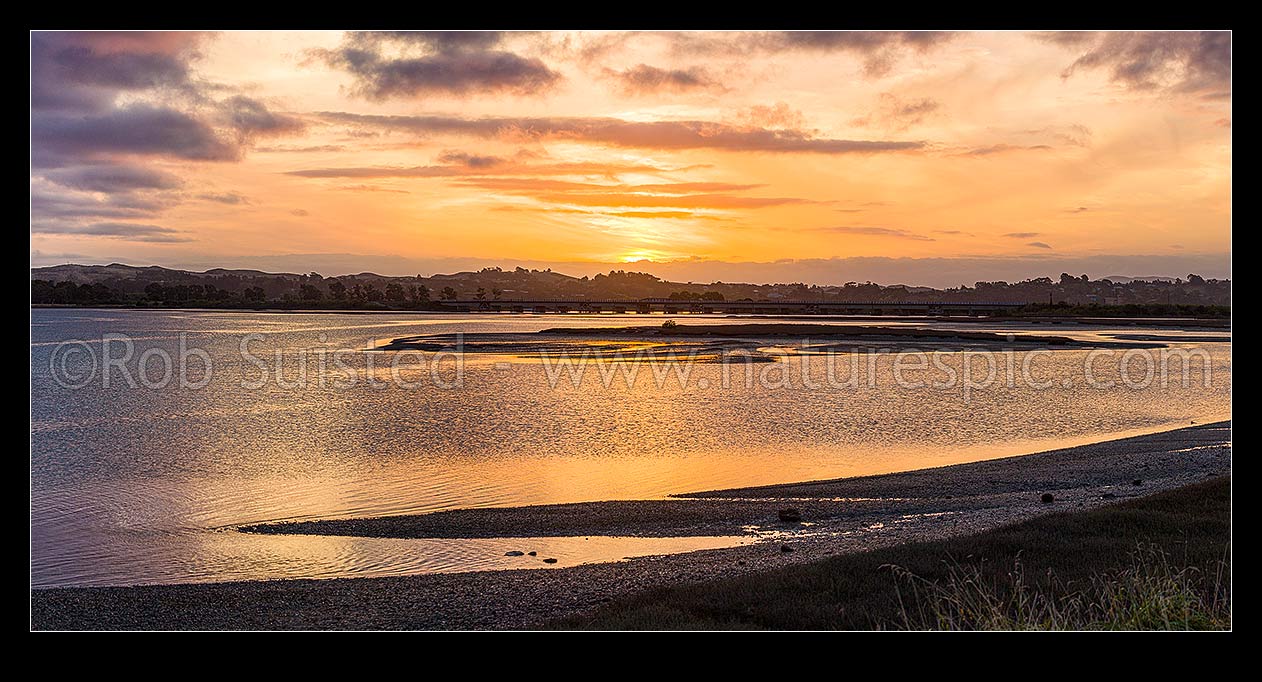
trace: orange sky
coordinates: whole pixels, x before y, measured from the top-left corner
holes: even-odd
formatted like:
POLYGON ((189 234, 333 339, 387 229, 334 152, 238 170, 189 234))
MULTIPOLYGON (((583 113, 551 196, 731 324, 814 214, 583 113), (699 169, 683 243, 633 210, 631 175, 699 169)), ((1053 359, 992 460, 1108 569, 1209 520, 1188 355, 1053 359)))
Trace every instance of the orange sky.
POLYGON ((845 282, 844 263, 866 257, 1030 264, 1030 277, 1069 262, 1135 269, 1197 267, 1214 276, 1229 276, 1231 150, 1230 35, 1201 33, 1052 35, 1009 32, 952 34, 642 34, 584 33, 369 36, 327 32, 237 32, 216 34, 32 34, 32 264, 117 261, 178 266, 303 266, 410 274, 481 260, 489 263, 610 264, 650 259, 672 273, 690 274, 688 263, 746 263, 749 280, 764 278, 755 264, 831 258, 845 282))

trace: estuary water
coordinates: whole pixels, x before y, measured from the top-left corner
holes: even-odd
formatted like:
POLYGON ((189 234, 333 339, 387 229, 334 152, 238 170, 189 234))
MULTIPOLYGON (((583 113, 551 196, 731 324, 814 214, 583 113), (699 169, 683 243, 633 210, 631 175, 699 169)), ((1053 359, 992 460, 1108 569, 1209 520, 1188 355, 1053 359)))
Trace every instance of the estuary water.
MULTIPOLYGON (((529 549, 557 559, 556 567, 749 542, 748 538, 556 538, 405 540, 242 534, 234 526, 271 521, 431 512, 451 508, 661 497, 693 491, 905 470, 1018 454, 1230 418, 1231 346, 1224 331, 987 322, 943 323, 891 320, 882 324, 1069 336, 1097 341, 1137 334, 1174 338, 1168 350, 1182 352, 1162 380, 1163 350, 1100 353, 1083 350, 1004 354, 993 381, 984 382, 985 367, 961 374, 980 359, 951 353, 939 364, 905 366, 892 354, 847 357, 842 368, 788 354, 774 363, 679 363, 683 371, 650 363, 565 361, 522 353, 398 354, 373 350, 394 338, 426 334, 517 335, 557 326, 661 325, 662 315, 426 315, 39 309, 31 311, 31 580, 34 587, 383 575, 543 566, 504 552, 529 549)), ((730 317, 680 316, 688 324, 731 323, 730 317)), ((576 344, 579 356, 599 341, 576 344)))

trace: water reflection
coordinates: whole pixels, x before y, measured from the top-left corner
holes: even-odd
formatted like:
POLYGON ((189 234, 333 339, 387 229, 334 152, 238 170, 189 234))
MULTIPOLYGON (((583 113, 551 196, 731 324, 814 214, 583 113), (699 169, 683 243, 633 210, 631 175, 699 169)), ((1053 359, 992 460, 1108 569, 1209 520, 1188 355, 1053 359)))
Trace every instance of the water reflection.
MULTIPOLYGON (((370 348, 394 337, 452 332, 521 333, 546 327, 645 324, 644 316, 441 316, 34 310, 32 333, 32 577, 39 585, 155 582, 270 577, 315 577, 500 567, 504 541, 409 541, 243 535, 214 529, 264 521, 423 512, 458 507, 662 497, 671 493, 902 470, 1016 454, 1228 417, 1232 358, 1227 343, 1177 344, 1207 350, 1212 361, 1214 386, 1082 389, 1084 351, 1061 351, 1039 362, 1040 371, 1058 379, 1047 391, 1001 385, 963 395, 935 390, 903 390, 889 382, 852 389, 808 390, 796 363, 782 363, 793 385, 770 391, 738 381, 721 389, 723 365, 696 365, 688 385, 658 385, 647 370, 634 382, 602 385, 597 374, 551 387, 537 358, 500 356, 468 361, 461 389, 374 387, 364 383, 345 391, 311 381, 303 388, 240 389, 242 379, 258 369, 239 358, 240 334, 261 333, 261 352, 279 351, 288 373, 302 348, 370 348), (137 350, 178 347, 180 336, 211 353, 216 371, 209 386, 198 391, 131 389, 119 383, 68 390, 50 381, 49 358, 59 340, 100 338, 106 332, 132 335, 137 350)), ((604 547, 603 540, 550 538, 534 541, 566 563, 636 553, 618 540, 601 552, 582 554, 581 547, 604 547)), ((1122 333, 1179 334, 1172 330, 1056 327, 1054 333, 1091 340, 1122 333)), ((366 353, 357 353, 351 369, 367 376, 366 353)), ((1003 324, 965 324, 962 328, 1004 332, 1003 324)), ((730 323, 728 317, 688 318, 689 323, 730 323)), ((883 358, 876 372, 889 377, 892 359, 883 358)), ((637 541, 647 554, 669 551, 637 541)), ((1019 330, 1036 334, 1040 327, 1022 323, 1019 330)))

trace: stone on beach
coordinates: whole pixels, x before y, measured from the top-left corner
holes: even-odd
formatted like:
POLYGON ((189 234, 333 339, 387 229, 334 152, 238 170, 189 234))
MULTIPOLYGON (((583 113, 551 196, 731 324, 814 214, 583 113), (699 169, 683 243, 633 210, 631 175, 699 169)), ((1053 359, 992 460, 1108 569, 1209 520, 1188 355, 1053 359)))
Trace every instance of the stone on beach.
POLYGON ((802 522, 802 516, 800 511, 795 508, 786 508, 778 510, 778 517, 781 522, 790 523, 802 522))
POLYGON ((518 556, 523 556, 525 552, 514 550, 512 551, 505 552, 505 556, 515 557, 518 556))
POLYGON ((559 559, 553 558, 547 558, 543 559, 543 563, 553 564, 557 563, 559 559))
POLYGON ((1041 498, 1042 503, 1049 504, 1055 502, 1055 498, 1053 494, 1049 493, 1044 493, 1041 498))

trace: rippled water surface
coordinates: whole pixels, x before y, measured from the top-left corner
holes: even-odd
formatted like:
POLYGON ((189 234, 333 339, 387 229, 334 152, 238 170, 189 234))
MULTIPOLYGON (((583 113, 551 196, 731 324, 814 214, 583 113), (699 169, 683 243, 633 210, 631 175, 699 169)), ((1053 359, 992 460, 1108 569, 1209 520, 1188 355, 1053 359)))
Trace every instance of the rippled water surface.
MULTIPOLYGON (((1085 388, 1087 350, 1057 351, 1032 363, 1046 389, 998 381, 984 389, 897 386, 890 355, 871 359, 872 386, 830 387, 826 373, 849 377, 849 370, 788 361, 757 365, 689 364, 686 380, 659 377, 646 365, 631 379, 599 372, 630 363, 588 363, 581 378, 528 353, 468 356, 458 371, 455 359, 420 355, 391 369, 392 354, 369 350, 397 337, 425 334, 532 332, 547 327, 661 324, 661 316, 406 315, 301 314, 33 309, 31 313, 32 581, 36 586, 122 584, 286 577, 321 577, 540 566, 503 552, 532 549, 559 559, 558 566, 738 543, 740 538, 525 538, 517 540, 410 540, 244 535, 231 526, 265 521, 424 512, 450 508, 655 497, 689 491, 893 471, 1015 454, 1229 417, 1231 344, 1181 340, 1172 347, 1208 353, 1212 385, 1205 388, 1199 367, 1186 387, 1176 377, 1165 386, 1085 388), (178 364, 181 347, 204 350, 213 370, 203 388, 162 385, 162 357, 151 353, 145 365, 154 389, 139 383, 138 362, 148 349, 164 350, 178 364), (101 379, 106 344, 115 358, 124 356, 125 341, 101 341, 112 333, 129 337, 133 355, 101 379), (62 342, 82 340, 75 352, 62 342)), ((1119 334, 1190 334, 1198 332, 980 323, 955 325, 960 329, 1066 334, 1087 340, 1119 334)), ((1118 378, 1117 362, 1097 359, 1091 366, 1095 379, 1118 378)), ((187 354, 190 382, 203 379, 203 358, 187 354)), ((912 369, 902 376, 935 381, 934 370, 912 369)), ((726 323, 729 319, 694 317, 688 323, 726 323)))

